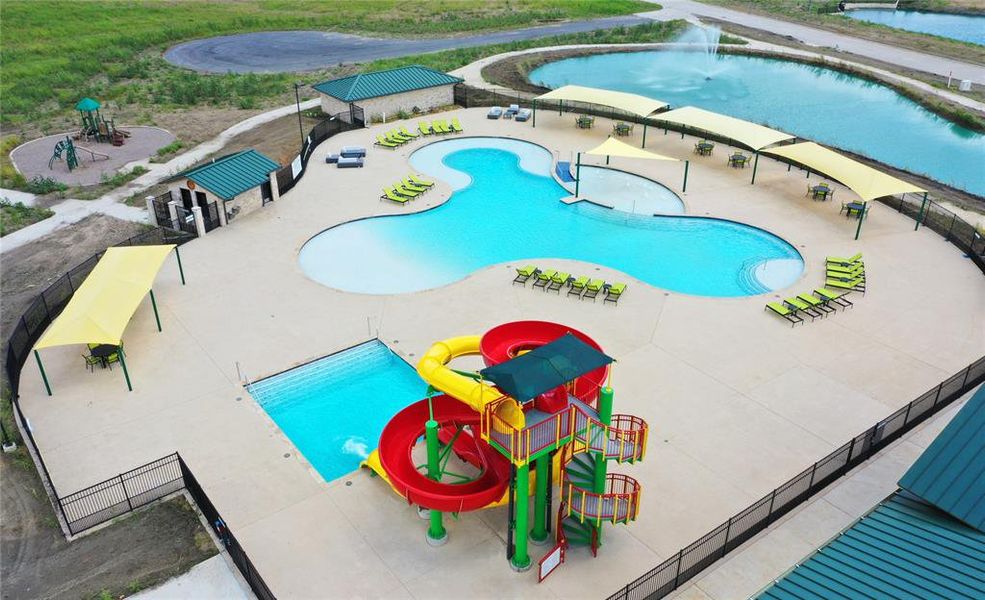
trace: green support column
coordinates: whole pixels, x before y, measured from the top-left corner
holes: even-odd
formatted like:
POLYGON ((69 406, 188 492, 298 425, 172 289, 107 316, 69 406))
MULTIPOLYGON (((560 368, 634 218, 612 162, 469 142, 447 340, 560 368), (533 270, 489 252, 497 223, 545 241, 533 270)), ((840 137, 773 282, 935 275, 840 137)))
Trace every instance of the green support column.
POLYGON ((648 124, 644 123, 643 128, 642 141, 641 148, 645 148, 646 141, 647 125, 648 124))
POLYGON ((37 350, 33 351, 37 363, 48 395, 51 396, 52 392, 39 354, 37 350))
MULTIPOLYGON (((425 436, 427 451, 427 461, 428 477, 436 481, 440 481, 440 467, 438 429, 438 423, 430 418, 425 425, 425 436)), ((433 546, 442 545, 447 542, 448 536, 442 522, 442 513, 437 510, 430 510, 429 525, 427 532, 427 543, 433 546)))
POLYGON ((537 125, 537 102, 535 99, 533 102, 534 109, 534 113, 533 120, 534 121, 533 126, 536 127, 537 125))
POLYGON ((610 157, 608 154, 606 157, 606 165, 609 165, 610 163, 610 157))
POLYGON ((563 100, 559 100, 559 116, 562 116, 563 104, 563 100))
POLYGON ((177 261, 182 285, 186 284, 185 278, 179 252, 179 247, 175 246, 175 252, 177 261))
MULTIPOLYGON (((920 210, 917 218, 914 231, 918 230, 922 220, 925 210, 926 205, 928 198, 928 193, 924 192, 920 210)), ((905 197, 905 193, 903 196, 905 197)))
MULTIPOLYGON (((598 403, 599 417, 600 422, 607 426, 611 424, 613 408, 613 388, 606 386, 600 390, 598 403)), ((595 454, 595 468, 594 493, 601 494, 605 492, 607 469, 607 461, 601 453, 595 454)), ((602 527, 597 528, 597 539, 600 546, 602 542, 602 527)))
POLYGON ((528 553, 528 524, 529 502, 529 464, 525 464, 516 468, 516 500, 515 545, 514 554, 510 566, 517 571, 525 571, 531 567, 531 560, 528 553))
POLYGON ((534 512, 534 524, 529 536, 533 542, 539 544, 547 541, 548 533, 546 526, 547 514, 551 509, 547 504, 547 498, 550 475, 550 469, 551 453, 542 456, 535 461, 536 481, 534 512))
POLYGON ((684 177, 683 185, 682 188, 682 192, 686 192, 688 176, 689 168, 689 160, 685 160, 684 177))
POLYGON ((577 197, 579 193, 580 175, 580 158, 581 154, 580 151, 577 155, 576 170, 576 185, 575 196, 577 197))
POLYGON ((857 240, 859 239, 860 233, 862 226, 862 222, 865 217, 867 206, 867 200, 863 204, 861 212, 858 217, 859 221, 854 239, 857 240))
POLYGON ((125 378, 128 389, 128 391, 132 391, 132 386, 127 367, 125 357, 125 353, 123 348, 121 344, 118 350, 118 354, 125 378))
POLYGON ((159 314, 153 290, 151 289, 149 292, 150 297, 154 314, 156 321, 157 327, 159 332, 163 331, 162 330, 159 314))
POLYGON ((759 154, 760 153, 756 152, 755 155, 753 172, 752 173, 751 184, 754 184, 755 182, 756 175, 758 166, 759 154))

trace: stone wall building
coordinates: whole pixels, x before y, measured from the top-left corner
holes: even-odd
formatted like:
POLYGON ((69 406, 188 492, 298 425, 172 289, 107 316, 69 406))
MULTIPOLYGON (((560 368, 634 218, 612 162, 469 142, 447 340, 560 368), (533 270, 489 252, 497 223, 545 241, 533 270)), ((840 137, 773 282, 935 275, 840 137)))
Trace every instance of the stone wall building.
POLYGON ((438 107, 454 104, 454 85, 462 80, 442 72, 422 66, 408 66, 389 70, 360 74, 322 82, 313 86, 321 95, 321 107, 323 112, 330 115, 361 109, 366 123, 376 120, 393 120, 402 111, 411 114, 428 112, 438 107))

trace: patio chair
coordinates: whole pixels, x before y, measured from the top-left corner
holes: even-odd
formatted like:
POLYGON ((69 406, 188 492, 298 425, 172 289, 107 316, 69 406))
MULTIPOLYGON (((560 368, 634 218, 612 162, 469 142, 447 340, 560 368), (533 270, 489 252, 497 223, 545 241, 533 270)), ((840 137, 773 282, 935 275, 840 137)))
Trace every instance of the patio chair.
POLYGON ((547 287, 553 278, 557 274, 557 270, 547 270, 541 272, 537 274, 537 279, 532 287, 536 288, 539 287, 546 291, 547 287))
POLYGON ((811 317, 812 321, 818 317, 824 316, 824 313, 813 308, 810 305, 795 297, 785 298, 783 302, 800 313, 806 314, 811 317))
POLYGON ((526 282, 532 277, 536 276, 541 271, 534 265, 527 265, 523 267, 515 269, 517 274, 513 281, 513 284, 519 283, 525 286, 526 282))
POLYGON ((107 356, 103 359, 105 365, 109 367, 112 371, 112 364, 120 361, 120 350, 112 353, 107 356))
POLYGON ((377 135, 377 141, 373 143, 375 145, 390 149, 393 149, 399 146, 401 144, 387 140, 381 135, 377 135))
POLYGON ((427 180, 422 179, 416 176, 416 175, 412 173, 408 175, 408 178, 416 184, 422 186, 429 188, 433 186, 434 182, 427 180))
POLYGON ((603 300, 603 303, 608 302, 617 303, 627 286, 625 283, 617 283, 612 285, 606 290, 606 294, 603 300))
POLYGON ((860 252, 853 256, 847 258, 829 256, 825 258, 828 264, 834 264, 844 266, 852 265, 853 264, 862 262, 862 253, 860 252))
POLYGON ((570 275, 570 273, 560 272, 553 277, 552 277, 549 285, 546 291, 554 291, 559 295, 561 289, 573 279, 570 275))
POLYGON ((85 354, 81 354, 84 359, 86 368, 93 372, 95 367, 102 364, 102 359, 98 357, 85 354))
POLYGON ((766 304, 766 309, 782 317, 794 326, 798 323, 802 323, 805 321, 796 315, 796 311, 791 310, 777 302, 770 302, 766 304))
POLYGON ((603 279, 592 279, 586 284, 584 293, 581 298, 584 299, 591 298, 594 303, 598 293, 602 290, 605 283, 603 279))
POLYGON ((462 133, 464 130, 461 125, 458 118, 456 117, 451 119, 451 128, 454 133, 462 133))
POLYGON ((405 197, 401 196, 395 192, 394 188, 387 189, 385 187, 383 190, 383 194, 380 199, 383 200, 389 200, 401 204, 406 204, 410 199, 409 197, 405 197))
POLYGON ((580 297, 584 291, 586 285, 589 280, 588 276, 583 276, 572 280, 567 294, 569 296, 574 295, 580 297))
POLYGON ((848 293, 847 291, 843 292, 838 292, 826 289, 827 288, 817 288, 813 292, 829 303, 833 303, 843 308, 848 308, 853 307, 853 303, 845 298, 848 293))
POLYGON ((835 312, 835 309, 828 306, 825 301, 808 293, 802 293, 797 295, 797 298, 810 305, 810 306, 827 314, 835 312))

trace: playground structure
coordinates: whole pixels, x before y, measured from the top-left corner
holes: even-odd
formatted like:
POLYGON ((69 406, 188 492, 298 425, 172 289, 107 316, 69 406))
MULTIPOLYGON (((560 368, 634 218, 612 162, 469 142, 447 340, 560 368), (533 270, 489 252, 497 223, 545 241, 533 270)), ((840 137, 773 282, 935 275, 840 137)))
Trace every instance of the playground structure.
POLYGON ((48 162, 48 169, 52 169, 55 161, 63 159, 62 154, 70 172, 79 167, 79 162, 76 150, 80 150, 89 153, 93 163, 97 158, 107 160, 111 157, 107 154, 103 153, 81 146, 76 146, 70 137, 66 135, 65 139, 57 142, 53 150, 52 155, 48 162))
POLYGON ((80 112, 81 120, 81 127, 75 139, 86 141, 94 140, 103 143, 110 143, 115 146, 123 145, 126 139, 132 135, 129 131, 116 127, 114 119, 106 120, 100 113, 101 104, 96 100, 86 97, 79 101, 75 108, 80 112))
POLYGON ((560 489, 555 544, 541 561, 541 580, 564 561, 566 550, 573 545, 589 546, 595 556, 602 543, 602 524, 630 523, 638 516, 641 486, 634 478, 607 472, 608 460, 631 463, 644 458, 649 425, 638 416, 613 414, 613 389, 607 384, 611 360, 589 336, 563 325, 538 320, 501 324, 480 336, 457 337, 435 343, 418 362, 417 372, 428 385, 427 397, 398 412, 384 428, 377 448, 364 463, 408 501, 429 511, 428 544, 439 545, 447 541, 442 512, 460 513, 508 504, 507 556, 513 570, 526 571, 531 565, 527 542, 547 543, 552 527, 554 485, 560 489), (454 370, 447 365, 457 357, 480 354, 487 368, 475 373, 454 370), (427 460, 418 465, 412 451, 423 434, 427 460), (452 453, 462 461, 463 466, 449 467, 452 453), (531 494, 533 498, 532 527, 529 531, 531 494))

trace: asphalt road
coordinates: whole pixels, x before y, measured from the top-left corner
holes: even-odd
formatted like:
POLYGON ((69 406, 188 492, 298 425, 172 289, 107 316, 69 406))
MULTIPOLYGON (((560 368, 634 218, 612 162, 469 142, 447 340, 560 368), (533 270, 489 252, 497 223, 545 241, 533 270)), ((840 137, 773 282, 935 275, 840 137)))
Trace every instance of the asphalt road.
POLYGON ((315 70, 342 64, 366 62, 377 59, 433 52, 458 48, 504 43, 646 23, 652 19, 632 15, 626 16, 567 22, 545 26, 459 37, 416 39, 374 38, 330 32, 312 31, 290 31, 260 32, 208 38, 183 43, 166 50, 164 59, 175 65, 201 72, 218 73, 265 73, 315 70))

